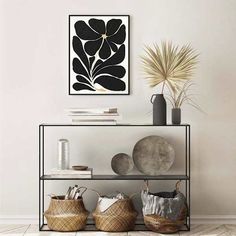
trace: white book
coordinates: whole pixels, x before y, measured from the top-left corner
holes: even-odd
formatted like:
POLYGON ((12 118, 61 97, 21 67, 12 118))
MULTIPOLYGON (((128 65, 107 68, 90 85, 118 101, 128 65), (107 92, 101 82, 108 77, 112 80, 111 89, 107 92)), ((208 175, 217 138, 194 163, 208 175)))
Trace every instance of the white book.
POLYGON ((85 117, 113 117, 113 116, 115 117, 120 116, 119 113, 68 113, 69 116, 85 117))
POLYGON ((93 171, 93 169, 91 168, 86 169, 88 170, 80 170, 68 169, 62 170, 54 168, 54 170, 53 168, 50 172, 50 175, 92 175, 93 171))
POLYGON ((60 179, 69 178, 75 178, 84 179, 88 179, 92 178, 92 175, 83 175, 85 174, 81 175, 77 174, 78 175, 74 174, 70 174, 64 175, 57 174, 55 175, 46 175, 46 177, 53 178, 60 178, 58 179, 62 178, 60 179))
POLYGON ((83 121, 75 119, 72 119, 72 124, 83 125, 115 125, 118 123, 115 121, 91 121, 93 120, 87 121, 83 121))
POLYGON ((117 113, 117 110, 119 109, 115 108, 70 108, 66 109, 67 112, 74 113, 117 113))
POLYGON ((101 121, 99 120, 103 121, 116 120, 120 120, 122 119, 121 115, 117 115, 113 116, 114 115, 105 116, 107 115, 101 116, 89 116, 91 115, 85 116, 69 115, 70 118, 73 119, 79 120, 84 121, 82 120, 89 121, 89 120, 96 121, 101 121))

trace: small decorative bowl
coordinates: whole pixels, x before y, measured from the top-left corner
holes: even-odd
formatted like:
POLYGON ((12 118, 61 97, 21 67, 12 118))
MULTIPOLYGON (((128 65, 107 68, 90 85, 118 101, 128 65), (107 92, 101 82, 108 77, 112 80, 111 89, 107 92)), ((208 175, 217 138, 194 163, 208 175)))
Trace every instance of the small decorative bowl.
POLYGON ((88 168, 88 166, 83 166, 75 165, 77 166, 72 166, 72 169, 77 170, 87 170, 88 168))

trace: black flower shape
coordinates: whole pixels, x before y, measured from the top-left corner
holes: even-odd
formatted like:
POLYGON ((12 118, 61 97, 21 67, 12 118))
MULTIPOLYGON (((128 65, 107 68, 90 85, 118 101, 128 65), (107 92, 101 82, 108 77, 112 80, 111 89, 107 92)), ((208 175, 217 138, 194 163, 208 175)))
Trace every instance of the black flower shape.
POLYGON ((95 62, 95 57, 88 57, 84 50, 83 44, 79 37, 73 36, 72 44, 74 51, 78 57, 73 58, 72 64, 73 70, 77 75, 76 76, 77 83, 76 81, 73 85, 74 90, 78 91, 85 90, 96 91, 96 84, 98 84, 105 89, 113 91, 124 91, 126 88, 126 83, 121 79, 125 76, 126 72, 125 68, 120 64, 124 60, 125 54, 125 45, 121 45, 117 51, 117 52, 107 59, 103 61, 99 59, 95 62))
POLYGON ((111 54, 111 50, 115 53, 118 49, 117 45, 120 45, 124 43, 126 36, 126 31, 125 26, 120 19, 112 19, 108 21, 106 26, 104 21, 102 20, 91 18, 88 23, 90 24, 88 26, 84 21, 80 20, 75 23, 75 30, 78 37, 82 39, 87 41, 84 46, 86 51, 89 56, 94 56, 99 49, 99 55, 101 59, 107 59, 111 54))

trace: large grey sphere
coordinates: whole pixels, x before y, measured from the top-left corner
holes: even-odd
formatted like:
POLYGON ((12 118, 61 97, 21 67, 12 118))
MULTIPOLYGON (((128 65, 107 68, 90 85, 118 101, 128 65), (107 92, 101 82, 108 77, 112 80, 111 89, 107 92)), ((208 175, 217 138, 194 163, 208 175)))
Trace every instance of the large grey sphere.
POLYGON ((175 158, 175 152, 172 146, 163 138, 159 136, 153 136, 155 135, 151 136, 148 136, 142 139, 135 144, 133 151, 133 160, 135 165, 139 171, 147 175, 159 175, 164 173, 169 170, 173 163, 175 158))
POLYGON ((128 155, 124 153, 118 153, 120 154, 116 154, 112 159, 111 164, 112 169, 116 174, 121 175, 125 175, 129 173, 133 168, 134 165, 133 162, 132 158, 128 155))

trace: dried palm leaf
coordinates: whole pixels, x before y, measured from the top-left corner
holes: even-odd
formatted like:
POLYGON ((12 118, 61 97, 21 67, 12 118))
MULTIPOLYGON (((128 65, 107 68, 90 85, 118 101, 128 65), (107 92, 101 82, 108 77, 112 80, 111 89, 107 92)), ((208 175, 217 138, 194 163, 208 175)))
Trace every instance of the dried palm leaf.
POLYGON ((171 89, 174 92, 181 89, 183 83, 187 81, 192 77, 197 61, 198 54, 196 54, 194 50, 189 46, 191 45, 186 45, 180 48, 180 50, 178 46, 174 46, 171 42, 162 42, 161 47, 156 44, 154 44, 153 48, 149 47, 150 46, 145 46, 145 51, 146 55, 141 57, 144 71, 146 75, 145 79, 147 79, 150 86, 154 87, 162 83, 163 83, 162 90, 162 94, 164 89, 165 85, 168 85, 171 89))

